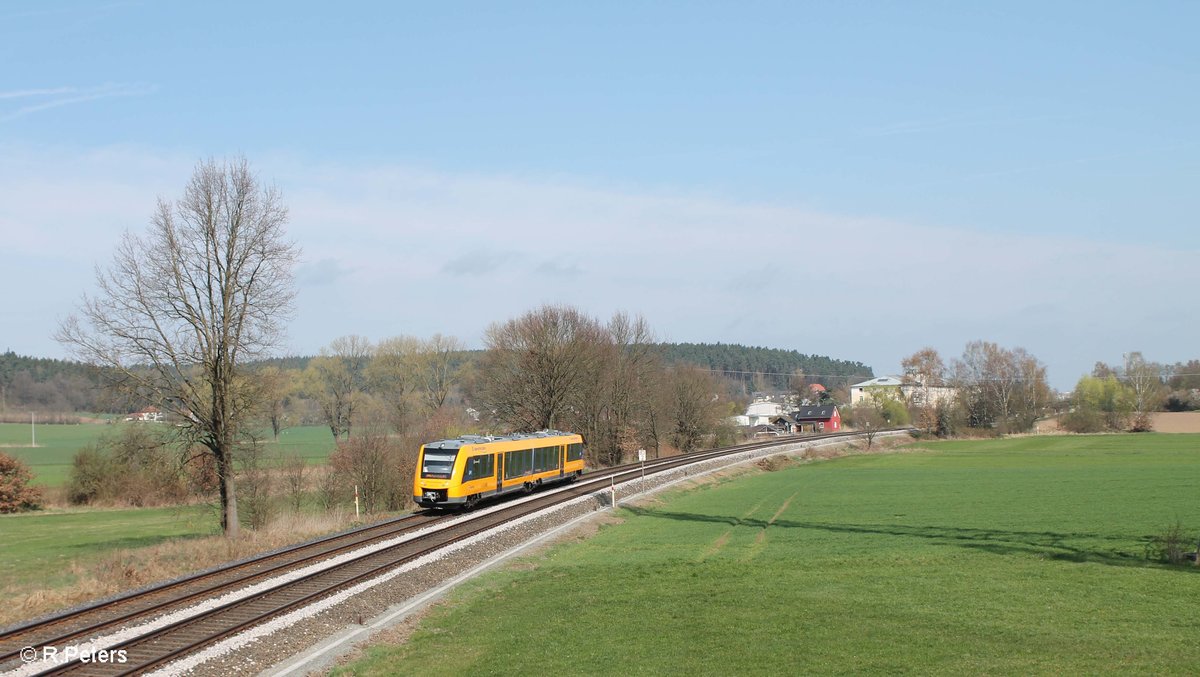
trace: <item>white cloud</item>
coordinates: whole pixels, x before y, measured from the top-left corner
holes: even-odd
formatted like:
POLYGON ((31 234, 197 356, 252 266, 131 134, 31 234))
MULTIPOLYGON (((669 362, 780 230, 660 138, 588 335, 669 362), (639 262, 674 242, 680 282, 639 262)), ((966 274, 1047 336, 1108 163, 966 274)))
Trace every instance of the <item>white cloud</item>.
MULTIPOLYGON (((1094 361, 1139 348, 1157 360, 1195 357, 1185 338, 1196 334, 1194 307, 1180 313, 1181 290, 1197 288, 1196 254, 1141 244, 1118 245, 1060 236, 1008 235, 823 213, 785 205, 748 204, 696 195, 651 194, 553 179, 445 174, 400 167, 341 167, 265 157, 255 168, 282 188, 292 217, 290 234, 306 251, 292 341, 294 351, 309 354, 339 335, 454 334, 477 346, 484 328, 544 302, 575 304, 602 318, 617 310, 644 313, 658 333, 668 340, 744 342, 861 360, 881 371, 894 370, 901 357, 927 344, 954 356, 968 340, 982 338, 1025 347, 1049 364, 1056 384, 1069 384, 1094 361)), ((36 256, 43 264, 15 279, 8 264, 0 274, 4 287, 44 289, 43 306, 51 316, 65 314, 88 283, 80 279, 80 266, 106 262, 123 228, 143 228, 158 196, 177 197, 195 160, 119 149, 73 155, 15 150, 0 161, 0 226, 6 246, 0 263, 36 256)), ((49 322, 9 331, 26 353, 52 354, 49 322)))

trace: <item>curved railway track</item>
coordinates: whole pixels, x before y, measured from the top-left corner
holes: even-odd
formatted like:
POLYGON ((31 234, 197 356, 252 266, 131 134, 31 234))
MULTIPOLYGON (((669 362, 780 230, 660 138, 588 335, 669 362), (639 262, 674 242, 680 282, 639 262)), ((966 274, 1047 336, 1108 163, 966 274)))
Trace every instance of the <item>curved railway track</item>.
POLYGON ((61 653, 65 647, 104 635, 103 648, 124 655, 121 663, 88 663, 77 659, 38 666, 37 675, 66 674, 94 675, 133 674, 148 671, 314 602, 402 570, 475 537, 557 505, 602 492, 615 485, 712 460, 782 446, 801 446, 814 442, 851 437, 856 433, 833 433, 802 438, 778 439, 613 467, 587 473, 577 481, 513 502, 486 503, 478 512, 459 515, 412 514, 266 554, 12 628, 0 635, 0 670, 20 668, 19 653, 23 647, 56 647, 61 653), (117 630, 143 624, 147 630, 135 632, 117 630), (229 601, 211 601, 230 594, 229 601))

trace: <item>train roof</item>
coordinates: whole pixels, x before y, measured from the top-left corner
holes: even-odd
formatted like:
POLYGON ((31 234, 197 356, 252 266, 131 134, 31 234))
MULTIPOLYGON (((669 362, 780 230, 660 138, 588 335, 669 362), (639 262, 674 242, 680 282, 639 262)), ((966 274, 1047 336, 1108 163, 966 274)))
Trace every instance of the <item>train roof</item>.
POLYGON ((464 435, 458 438, 442 440, 427 443, 423 446, 427 449, 458 449, 464 446, 483 444, 494 442, 543 439, 556 437, 576 435, 575 433, 553 430, 544 430, 531 433, 516 433, 499 436, 464 435))

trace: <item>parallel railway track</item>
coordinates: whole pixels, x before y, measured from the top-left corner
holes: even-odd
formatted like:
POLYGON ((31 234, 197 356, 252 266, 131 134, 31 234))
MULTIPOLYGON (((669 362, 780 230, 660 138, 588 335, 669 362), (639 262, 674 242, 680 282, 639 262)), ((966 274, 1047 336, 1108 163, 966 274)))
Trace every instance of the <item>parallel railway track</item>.
POLYGON ((654 475, 727 456, 789 445, 801 445, 856 435, 848 432, 798 438, 785 438, 619 466, 590 472, 574 483, 515 502, 501 502, 453 520, 452 515, 415 514, 382 522, 222 567, 10 629, 0 635, 0 670, 19 668, 18 655, 22 647, 66 647, 136 624, 154 624, 153 628, 128 638, 104 642, 104 649, 123 652, 123 663, 85 663, 78 660, 42 666, 38 675, 63 674, 97 675, 134 674, 151 670, 255 626, 379 576, 502 525, 562 503, 640 478, 654 475), (250 595, 215 604, 168 622, 164 617, 251 585, 260 586, 250 595), (308 566, 312 571, 277 579, 308 566), (325 567, 313 566, 336 557, 340 560, 325 567))

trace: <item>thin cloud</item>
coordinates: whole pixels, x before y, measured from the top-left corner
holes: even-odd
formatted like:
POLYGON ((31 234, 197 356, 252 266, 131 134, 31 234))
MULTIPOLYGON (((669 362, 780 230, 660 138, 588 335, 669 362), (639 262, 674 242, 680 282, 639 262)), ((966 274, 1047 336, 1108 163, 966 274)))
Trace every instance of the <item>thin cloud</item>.
POLYGON ((537 272, 548 277, 563 278, 574 278, 579 276, 583 272, 578 265, 574 263, 564 264, 554 260, 547 260, 538 265, 537 272))
POLYGON ((68 94, 74 94, 79 92, 78 88, 68 87, 31 89, 0 92, 0 99, 9 99, 68 94))
POLYGON ((337 260, 330 258, 325 258, 318 261, 301 264, 296 271, 296 279, 301 285, 318 286, 331 285, 352 272, 340 264, 337 260))
POLYGON ((34 100, 36 101, 7 112, 0 112, 0 122, 5 122, 39 112, 55 108, 108 98, 143 95, 153 91, 153 87, 140 84, 108 84, 95 87, 85 88, 65 87, 19 90, 0 92, 0 100, 34 100))

